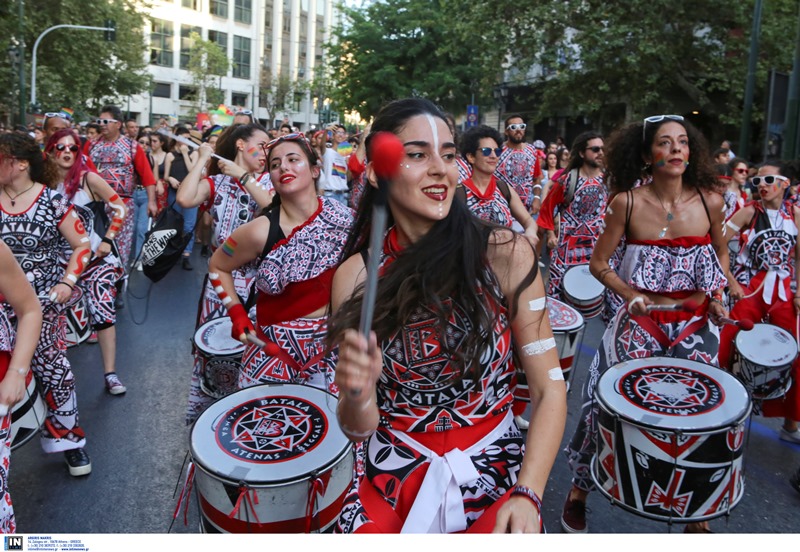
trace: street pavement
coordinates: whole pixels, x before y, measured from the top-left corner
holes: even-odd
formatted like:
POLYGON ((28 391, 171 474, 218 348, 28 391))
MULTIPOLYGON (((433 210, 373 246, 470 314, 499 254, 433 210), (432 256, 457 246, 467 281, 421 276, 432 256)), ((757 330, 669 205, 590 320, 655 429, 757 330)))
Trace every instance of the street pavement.
MULTIPOLYGON (((199 532, 199 514, 195 497, 190 501, 188 511, 173 519, 183 467, 187 457, 190 429, 183 424, 191 369, 191 343, 205 264, 196 247, 192 261, 196 270, 189 272, 177 266, 160 282, 153 284, 140 273, 133 273, 125 306, 119 313, 117 371, 129 391, 123 396, 110 396, 104 390, 99 346, 84 343, 68 351, 76 379, 81 424, 85 428, 94 471, 87 477, 70 478, 61 454, 45 455, 35 439, 12 453, 10 487, 20 534, 87 533, 137 533, 154 534, 199 532)), ((800 464, 800 446, 780 441, 777 436, 780 420, 753 416, 748 424, 744 497, 728 517, 710 521, 714 533, 797 533, 800 496, 788 483, 789 476, 800 464)), ((589 495, 589 532, 638 534, 680 532, 683 526, 650 520, 613 505, 598 492, 589 495)), ((580 389, 603 331, 600 317, 588 320, 568 399, 569 411, 563 444, 571 437, 580 413, 580 389)), ((560 511, 571 482, 564 455, 558 455, 543 499, 545 527, 551 533, 560 533, 560 511)))

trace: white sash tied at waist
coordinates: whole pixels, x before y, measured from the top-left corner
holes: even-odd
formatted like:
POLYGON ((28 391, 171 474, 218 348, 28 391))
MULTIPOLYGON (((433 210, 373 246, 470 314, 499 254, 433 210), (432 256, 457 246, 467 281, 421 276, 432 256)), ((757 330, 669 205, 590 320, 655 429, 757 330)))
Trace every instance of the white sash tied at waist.
POLYGON ((778 296, 781 301, 788 301, 783 281, 790 276, 789 271, 783 268, 775 267, 770 267, 763 281, 763 288, 762 297, 766 305, 772 304, 772 300, 776 283, 778 288, 778 296))
POLYGON ((466 530, 467 526, 460 486, 470 484, 478 480, 480 476, 471 459, 472 455, 479 453, 507 432, 513 422, 513 414, 509 411, 500 423, 484 437, 464 451, 455 448, 440 456, 416 441, 408 433, 389 429, 397 438, 429 459, 430 465, 401 531, 403 533, 452 533, 466 530))

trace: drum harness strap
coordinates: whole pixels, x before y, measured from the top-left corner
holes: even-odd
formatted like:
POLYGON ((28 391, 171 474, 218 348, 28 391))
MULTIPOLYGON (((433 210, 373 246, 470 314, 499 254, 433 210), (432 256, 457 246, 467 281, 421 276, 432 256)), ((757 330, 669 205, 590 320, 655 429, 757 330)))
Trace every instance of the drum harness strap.
POLYGON ((707 323, 708 317, 705 315, 686 325, 682 332, 672 342, 659 325, 651 318, 647 316, 635 315, 629 313, 629 316, 657 341, 665 350, 669 350, 684 340, 707 323))

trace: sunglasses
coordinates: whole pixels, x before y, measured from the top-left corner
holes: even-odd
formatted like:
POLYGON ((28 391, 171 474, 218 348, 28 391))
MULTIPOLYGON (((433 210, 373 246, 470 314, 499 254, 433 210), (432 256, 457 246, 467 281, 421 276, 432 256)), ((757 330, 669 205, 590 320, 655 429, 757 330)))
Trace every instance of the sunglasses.
POLYGON ((253 114, 254 113, 250 110, 240 110, 236 112, 236 115, 241 115, 252 116, 253 114))
POLYGON ((603 147, 601 146, 591 146, 584 149, 587 150, 591 151, 596 154, 602 151, 603 151, 603 147))
POLYGON ((506 127, 506 130, 516 131, 517 130, 522 130, 524 131, 527 127, 528 126, 524 123, 521 123, 517 124, 511 124, 506 127))
POLYGON ((289 141, 304 142, 310 150, 312 147, 307 137, 302 133, 290 133, 276 138, 272 140, 263 146, 265 152, 269 152, 273 148, 283 142, 289 141))
POLYGON ((55 149, 60 152, 62 152, 68 150, 74 153, 79 151, 79 146, 75 144, 68 145, 64 144, 56 144, 55 149))
POLYGON ((754 187, 757 187, 762 184, 771 185, 779 183, 780 181, 784 181, 789 182, 789 178, 779 175, 769 175, 765 176, 755 176, 751 178, 751 182, 754 187))
POLYGON ((740 174, 746 174, 750 171, 748 169, 744 168, 738 168, 740 169, 735 169, 735 173, 736 172, 740 174))
POLYGON ((684 121, 684 117, 679 115, 658 115, 654 116, 646 117, 643 121, 643 130, 642 141, 645 142, 645 135, 646 127, 648 123, 653 124, 658 123, 665 120, 676 121, 684 121))
POLYGON ((115 119, 111 118, 97 118, 96 120, 95 118, 95 123, 101 125, 106 125, 112 123, 118 123, 119 121, 115 119))
POLYGON ((493 151, 498 158, 500 156, 503 150, 500 147, 496 148, 485 147, 477 149, 479 150, 484 157, 489 157, 493 151))
POLYGON ((71 121, 72 119, 70 115, 66 113, 62 112, 48 112, 44 114, 44 119, 45 121, 50 118, 62 118, 66 120, 71 121))

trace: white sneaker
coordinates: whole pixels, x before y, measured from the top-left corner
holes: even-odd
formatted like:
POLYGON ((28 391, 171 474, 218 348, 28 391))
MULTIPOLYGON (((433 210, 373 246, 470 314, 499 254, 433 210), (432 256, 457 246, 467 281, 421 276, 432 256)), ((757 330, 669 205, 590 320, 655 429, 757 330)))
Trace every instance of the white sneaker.
POLYGON ((515 418, 516 423, 520 430, 527 430, 529 427, 529 421, 525 420, 522 416, 518 415, 515 418))
POLYGON ((787 431, 786 429, 782 427, 779 434, 779 439, 785 441, 793 443, 800 444, 800 430, 797 429, 791 432, 787 431))

